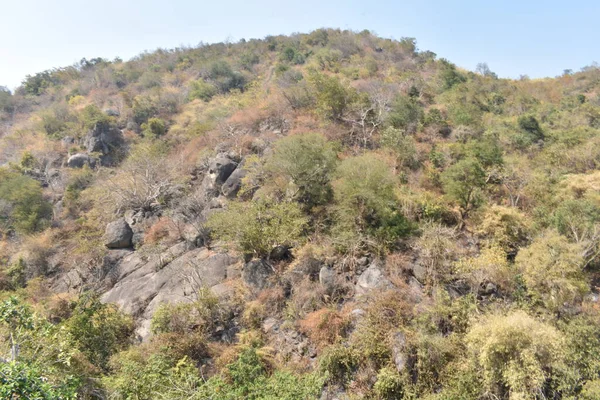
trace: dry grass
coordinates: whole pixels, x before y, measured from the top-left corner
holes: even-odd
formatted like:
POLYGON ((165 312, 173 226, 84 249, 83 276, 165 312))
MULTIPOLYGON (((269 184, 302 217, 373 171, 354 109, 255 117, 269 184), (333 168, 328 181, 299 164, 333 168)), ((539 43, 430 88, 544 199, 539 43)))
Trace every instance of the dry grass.
POLYGON ((321 349, 328 345, 333 344, 345 336, 350 323, 348 316, 344 315, 337 311, 328 308, 324 308, 308 314, 303 320, 298 321, 298 327, 300 331, 309 337, 311 341, 317 345, 317 347, 321 349))

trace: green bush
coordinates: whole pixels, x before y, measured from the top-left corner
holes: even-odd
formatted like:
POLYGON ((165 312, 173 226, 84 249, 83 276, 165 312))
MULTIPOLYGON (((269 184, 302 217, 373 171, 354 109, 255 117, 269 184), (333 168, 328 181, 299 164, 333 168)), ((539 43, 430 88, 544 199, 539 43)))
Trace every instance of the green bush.
POLYGON ((131 318, 117 311, 115 306, 101 303, 99 298, 93 294, 84 294, 76 305, 72 316, 66 323, 67 330, 75 342, 78 349, 95 365, 101 368, 107 368, 110 357, 127 346, 133 332, 133 322, 131 318))
POLYGON ((0 169, 0 227, 5 230, 15 229, 19 232, 26 233, 31 233, 42 229, 46 227, 52 215, 52 207, 44 198, 40 184, 36 181, 28 177, 4 169, 0 169))
POLYGON ((337 157, 337 153, 333 144, 324 137, 318 134, 306 133, 308 134, 291 135, 276 142, 273 149, 273 153, 266 163, 265 168, 273 177, 273 181, 278 181, 278 177, 282 178, 285 186, 282 190, 288 193, 289 197, 300 203, 305 209, 310 210, 312 207, 328 203, 332 197, 332 190, 330 181, 335 172, 337 157))
POLYGON ((516 266, 521 273, 531 296, 536 300, 542 301, 546 307, 552 310, 557 310, 565 304, 572 304, 577 301, 581 300, 582 296, 589 291, 589 286, 583 273, 584 260, 582 246, 578 244, 570 243, 567 238, 554 231, 547 231, 538 237, 527 247, 520 250, 515 260, 516 266))
POLYGON ((337 177, 333 184, 334 191, 336 224, 334 230, 335 240, 345 247, 353 243, 375 241, 380 245, 389 246, 397 239, 410 233, 412 227, 401 212, 396 194, 396 181, 388 166, 373 154, 345 159, 340 165, 336 173, 337 177))
POLYGON ((470 329, 466 337, 468 350, 478 366, 486 389, 500 398, 531 399, 536 398, 538 394, 542 394, 552 375, 553 370, 560 369, 565 357, 564 338, 556 329, 549 325, 538 321, 522 311, 517 311, 505 316, 499 315, 491 315, 484 318, 470 329))
POLYGON ((154 117, 147 120, 147 122, 142 124, 141 128, 144 135, 153 138, 157 138, 165 134, 167 129, 165 121, 159 118, 154 117))
POLYGON ((190 100, 199 99, 207 102, 211 100, 213 96, 217 94, 217 88, 213 85, 204 81, 203 79, 199 79, 201 80, 193 81, 191 84, 190 90, 188 95, 190 100))
POLYGON ((298 205, 294 203, 276 203, 266 200, 245 202, 230 202, 225 210, 212 214, 205 225, 212 230, 215 237, 234 245, 236 249, 246 255, 251 255, 262 258, 268 258, 273 248, 279 245, 293 247, 301 242, 307 221, 298 205))

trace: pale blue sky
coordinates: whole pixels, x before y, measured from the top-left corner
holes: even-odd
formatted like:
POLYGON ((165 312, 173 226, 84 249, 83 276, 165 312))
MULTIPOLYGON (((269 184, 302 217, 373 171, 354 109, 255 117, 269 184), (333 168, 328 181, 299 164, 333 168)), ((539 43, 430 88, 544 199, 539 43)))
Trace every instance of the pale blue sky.
POLYGON ((466 69, 474 69, 479 62, 487 62, 491 69, 502 77, 517 77, 524 73, 533 78, 558 75, 566 68, 577 70, 600 59, 600 29, 598 25, 600 14, 600 0, 561 1, 549 0, 487 0, 412 0, 369 0, 365 1, 347 0, 256 1, 232 0, 226 1, 156 0, 0 0, 0 84, 14 89, 26 75, 54 67, 70 65, 83 57, 130 58, 143 51, 209 42, 247 38, 261 38, 267 35, 309 31, 323 26, 357 30, 369 29, 384 37, 416 37, 419 49, 432 51, 466 69))

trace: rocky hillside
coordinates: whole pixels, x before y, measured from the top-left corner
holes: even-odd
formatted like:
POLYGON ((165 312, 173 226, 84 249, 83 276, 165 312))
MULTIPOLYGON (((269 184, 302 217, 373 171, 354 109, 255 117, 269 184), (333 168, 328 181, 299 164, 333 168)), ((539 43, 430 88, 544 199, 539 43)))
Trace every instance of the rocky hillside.
POLYGON ((600 399, 600 313, 598 289, 600 242, 600 71, 595 65, 552 79, 500 79, 483 63, 472 73, 417 47, 414 39, 388 40, 370 33, 322 29, 310 33, 143 53, 130 61, 95 59, 29 76, 14 93, 0 89, 0 397, 55 399, 600 399))

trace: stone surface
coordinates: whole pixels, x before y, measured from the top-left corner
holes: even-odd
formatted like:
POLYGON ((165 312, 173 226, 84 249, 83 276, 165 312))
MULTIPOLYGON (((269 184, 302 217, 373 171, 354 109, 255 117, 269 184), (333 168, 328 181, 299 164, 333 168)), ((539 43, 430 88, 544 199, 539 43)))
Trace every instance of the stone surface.
POLYGON ((137 333, 143 340, 150 336, 149 322, 160 304, 184 302, 193 300, 199 288, 204 287, 216 287, 212 293, 226 295, 227 288, 220 286, 227 278, 227 270, 228 266, 237 262, 236 258, 230 256, 226 253, 217 253, 204 248, 189 249, 187 243, 183 242, 173 246, 163 253, 146 260, 136 252, 132 252, 120 260, 109 273, 111 282, 116 282, 102 297, 102 301, 117 304, 122 311, 136 316, 141 320, 137 333))
POLYGON ((356 285, 356 294, 361 295, 365 294, 373 290, 385 290, 390 289, 393 287, 391 283, 383 274, 379 267, 373 264, 363 272, 358 279, 356 285))
POLYGON ((105 246, 112 249, 125 248, 131 247, 132 245, 133 232, 131 228, 124 218, 120 219, 112 222, 107 225, 105 235, 104 237, 105 241, 105 246))
POLYGON ((393 335, 392 341, 392 354, 395 366, 398 372, 401 373, 406 369, 408 361, 408 356, 406 353, 406 336, 402 332, 398 332, 393 335))
POLYGON ((82 153, 76 153, 68 158, 67 162, 67 166, 71 168, 81 168, 87 165, 91 167, 95 167, 95 161, 93 158, 86 154, 82 153))
POLYGON ((242 272, 242 277, 245 283, 250 286, 257 289, 261 289, 265 288, 268 284, 268 280, 273 273, 273 269, 266 261, 262 260, 252 260, 246 264, 242 272))
POLYGON ((336 273, 333 269, 326 266, 324 266, 320 269, 319 274, 319 282, 324 286, 328 288, 334 286, 335 284, 336 273))
POLYGON ((226 182, 226 181, 234 171, 237 167, 237 163, 229 158, 220 155, 210 161, 208 171, 208 175, 211 179, 214 184, 219 186, 226 182))
POLYGON ((237 168, 239 169, 234 170, 231 174, 223 184, 221 189, 221 193, 227 198, 231 199, 236 197, 242 185, 242 179, 247 175, 247 171, 241 168, 237 168))

